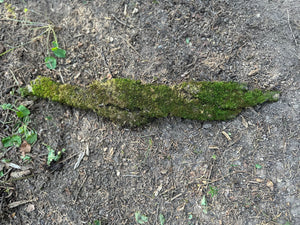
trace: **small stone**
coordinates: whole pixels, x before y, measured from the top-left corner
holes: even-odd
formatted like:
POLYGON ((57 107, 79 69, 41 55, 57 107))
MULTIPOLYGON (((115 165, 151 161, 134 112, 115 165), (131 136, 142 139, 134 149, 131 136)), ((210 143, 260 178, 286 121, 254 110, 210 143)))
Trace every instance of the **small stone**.
POLYGON ((204 129, 208 129, 212 127, 212 124, 208 123, 204 123, 203 126, 204 129))
POLYGON ((139 12, 140 11, 136 8, 134 8, 132 12, 132 14, 135 14, 139 12))
POLYGON ((26 209, 26 212, 30 213, 31 212, 35 210, 35 206, 33 204, 29 204, 26 209))

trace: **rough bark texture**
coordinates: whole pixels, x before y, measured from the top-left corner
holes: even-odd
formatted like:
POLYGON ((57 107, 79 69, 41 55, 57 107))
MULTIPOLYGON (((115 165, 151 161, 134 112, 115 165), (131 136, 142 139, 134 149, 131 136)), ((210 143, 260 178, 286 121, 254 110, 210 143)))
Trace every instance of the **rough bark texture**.
POLYGON ((154 118, 173 116, 189 119, 204 121, 211 120, 224 120, 231 119, 240 113, 243 108, 257 105, 266 102, 277 101, 279 96, 278 92, 270 91, 264 91, 256 89, 249 91, 245 85, 233 82, 185 82, 177 85, 171 86, 152 84, 143 84, 139 81, 121 78, 108 80, 104 82, 95 81, 90 85, 85 88, 68 84, 60 84, 46 77, 37 77, 26 90, 38 97, 45 98, 74 107, 87 110, 92 110, 98 114, 122 125, 133 127, 142 125, 154 118))

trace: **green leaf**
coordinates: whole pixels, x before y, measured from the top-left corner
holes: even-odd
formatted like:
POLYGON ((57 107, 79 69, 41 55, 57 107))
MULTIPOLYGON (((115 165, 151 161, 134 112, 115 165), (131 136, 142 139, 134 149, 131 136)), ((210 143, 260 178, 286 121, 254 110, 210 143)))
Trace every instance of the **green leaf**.
POLYGON ((190 38, 186 38, 186 43, 189 44, 190 42, 190 38))
POLYGON ((135 218, 137 223, 141 224, 145 224, 143 223, 148 222, 148 217, 144 215, 142 215, 139 211, 135 213, 135 218))
POLYGON ((5 159, 5 158, 0 161, 4 163, 9 163, 10 161, 10 159, 5 159))
POLYGON ((10 104, 4 104, 0 105, 3 110, 11 109, 14 107, 10 104))
POLYGON ((165 222, 165 218, 163 214, 160 214, 159 217, 160 225, 164 225, 165 222))
POLYGON ((93 223, 93 225, 101 225, 101 222, 99 220, 95 220, 93 223))
POLYGON ((30 161, 31 159, 31 157, 27 155, 23 156, 25 157, 21 156, 21 159, 24 161, 30 161))
POLYGON ((51 57, 45 57, 45 62, 46 66, 50 69, 55 69, 57 65, 56 59, 55 58, 50 56, 51 57))
POLYGON ((202 198, 201 203, 202 206, 206 206, 207 204, 205 194, 202 198))
POLYGON ((16 115, 20 118, 22 118, 28 116, 30 114, 30 110, 24 106, 22 105, 21 105, 17 108, 18 110, 16 113, 16 115))
POLYGON ((48 152, 47 165, 50 166, 51 162, 56 158, 55 151, 55 150, 50 147, 52 146, 47 146, 48 152))
POLYGON ((51 49, 54 53, 55 55, 56 56, 60 58, 65 58, 66 56, 66 51, 63 49, 56 47, 55 47, 51 49))
POLYGON ((208 194, 211 194, 212 199, 218 192, 218 189, 214 187, 210 186, 209 188, 211 189, 208 191, 208 194))
POLYGON ((55 47, 58 47, 58 42, 54 41, 52 43, 55 49, 55 47))
POLYGON ((8 147, 15 146, 19 147, 20 146, 22 142, 21 137, 17 135, 13 135, 13 136, 3 138, 1 141, 2 141, 3 147, 6 147, 4 148, 8 147))
POLYGON ((21 134, 25 134, 27 130, 27 126, 26 125, 22 125, 22 126, 18 128, 18 133, 21 134))
POLYGON ((50 166, 51 162, 54 161, 56 162, 57 161, 61 158, 62 154, 63 153, 67 150, 63 149, 56 154, 55 150, 50 147, 52 146, 47 146, 48 152, 48 154, 47 165, 50 166))
POLYGON ((26 133, 26 138, 25 138, 29 145, 30 144, 31 145, 37 141, 37 133, 35 131, 31 131, 31 132, 26 133))
POLYGON ((261 169, 263 167, 261 165, 257 164, 255 164, 256 169, 261 169))

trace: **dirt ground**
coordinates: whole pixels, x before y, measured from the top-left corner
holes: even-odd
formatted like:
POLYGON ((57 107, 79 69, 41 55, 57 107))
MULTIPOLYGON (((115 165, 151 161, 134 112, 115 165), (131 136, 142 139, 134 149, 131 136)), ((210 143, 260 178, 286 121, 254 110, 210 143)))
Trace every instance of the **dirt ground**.
MULTIPOLYGON (((12 172, 21 172, 16 168, 3 165, 0 180, 0 224, 98 224, 143 224, 142 219, 137 220, 134 215, 139 212, 147 218, 146 224, 248 224, 278 224, 283 225, 300 224, 299 128, 300 34, 300 2, 296 0, 223 0, 147 0, 109 0, 104 1, 90 0, 59 0, 35 1, 5 0, 0 5, 0 53, 15 46, 22 46, 0 57, 0 104, 26 105, 30 110, 30 127, 38 132, 38 141, 31 147, 30 162, 20 159, 21 154, 18 147, 1 148, 1 160, 6 159, 31 173, 17 178, 12 177, 12 172), (175 84, 184 81, 233 81, 247 83, 249 87, 281 91, 281 96, 278 102, 246 109, 235 119, 223 122, 203 122, 171 118, 158 119, 146 126, 135 129, 123 128, 90 112, 82 111, 45 100, 33 98, 23 98, 17 93, 17 89, 27 84, 39 75, 47 76, 64 83, 86 85, 96 80, 120 77, 141 80, 146 83, 175 84), (38 29, 43 23, 54 24, 59 46, 67 51, 66 58, 58 60, 56 70, 49 70, 43 62, 53 38, 46 35, 35 39, 44 29, 38 29), (46 168, 47 152, 46 144, 57 150, 66 149, 62 159, 50 168, 46 168), (28 26, 17 20, 37 22, 36 26, 28 26), (12 4, 15 8, 8 7, 4 2, 12 4)), ((0 109, 0 138, 11 136, 17 117, 13 113, 0 109)))

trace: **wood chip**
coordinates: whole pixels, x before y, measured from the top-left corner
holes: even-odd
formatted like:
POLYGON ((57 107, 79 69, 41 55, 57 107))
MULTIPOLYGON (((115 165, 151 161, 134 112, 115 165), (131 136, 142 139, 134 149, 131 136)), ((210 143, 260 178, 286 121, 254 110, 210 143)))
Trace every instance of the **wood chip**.
POLYGON ((248 74, 248 76, 253 76, 257 74, 260 70, 261 69, 257 68, 253 70, 251 70, 248 74))
POLYGON ((161 183, 155 191, 154 190, 154 195, 157 196, 158 196, 158 195, 162 188, 162 184, 161 183))
POLYGON ((80 164, 80 163, 82 160, 85 154, 84 150, 83 152, 80 153, 78 157, 78 159, 74 166, 74 170, 77 169, 80 164))
POLYGON ((21 171, 11 172, 10 177, 15 178, 20 178, 31 174, 31 172, 28 168, 28 170, 21 171))
POLYGON ((218 150, 220 148, 217 146, 211 146, 207 147, 210 149, 214 149, 218 150))
POLYGON ((106 158, 107 160, 111 160, 114 153, 114 149, 112 148, 110 148, 108 152, 108 154, 106 158))
POLYGON ((266 184, 267 188, 268 186, 273 192, 274 186, 274 185, 272 181, 270 180, 268 180, 266 184))
POLYGON ((260 178, 256 178, 256 182, 262 183, 264 180, 260 178))
POLYGON ((36 199, 31 199, 33 200, 24 200, 13 202, 9 204, 8 205, 9 208, 14 208, 19 206, 22 205, 26 204, 30 202, 36 201, 36 199))
POLYGON ((224 131, 222 131, 222 134, 226 137, 228 141, 231 141, 232 140, 230 136, 224 131))
POLYGON ((248 124, 246 120, 242 115, 241 117, 242 119, 242 123, 245 128, 248 128, 248 124))

